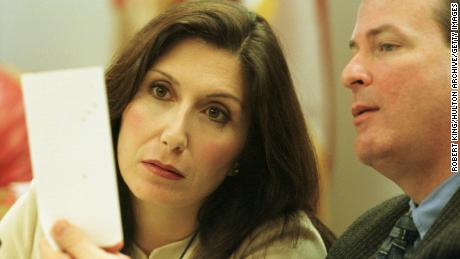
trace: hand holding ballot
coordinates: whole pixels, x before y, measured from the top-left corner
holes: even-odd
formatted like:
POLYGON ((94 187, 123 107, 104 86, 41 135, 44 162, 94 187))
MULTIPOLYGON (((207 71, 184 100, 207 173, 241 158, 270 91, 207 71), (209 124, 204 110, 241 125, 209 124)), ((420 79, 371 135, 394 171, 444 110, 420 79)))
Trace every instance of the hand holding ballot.
MULTIPOLYGON (((110 126, 107 98, 102 68, 85 68, 28 74, 22 75, 22 85, 34 180, 31 185, 31 191, 18 201, 0 223, 0 237, 2 244, 0 251, 0 258, 36 258, 39 249, 34 250, 33 255, 24 255, 30 247, 37 248, 40 241, 45 238, 56 255, 59 247, 67 249, 66 240, 81 237, 81 242, 74 242, 101 247, 110 247, 123 242, 116 173, 110 126), (54 240, 50 230, 58 219, 66 219, 77 227, 79 235, 60 235, 61 240, 54 240), (24 232, 24 236, 16 234, 24 232)), ((70 250, 75 258, 76 251, 70 250)))
POLYGON ((122 242, 122 231, 116 179, 116 174, 110 127, 107 99, 102 68, 85 68, 78 69, 26 74, 22 76, 23 89, 35 187, 37 192, 38 212, 40 221, 46 236, 53 247, 53 240, 50 236, 51 225, 58 219, 67 219, 84 231, 91 241, 100 246, 110 246, 117 243, 122 242))
POLYGON ((87 238, 80 229, 63 220, 59 220, 52 228, 52 236, 59 246, 61 251, 55 251, 44 238, 40 243, 40 254, 42 259, 60 259, 67 258, 90 259, 98 258, 103 259, 127 259, 131 258, 118 252, 123 247, 122 243, 110 248, 102 249, 98 247, 87 238))

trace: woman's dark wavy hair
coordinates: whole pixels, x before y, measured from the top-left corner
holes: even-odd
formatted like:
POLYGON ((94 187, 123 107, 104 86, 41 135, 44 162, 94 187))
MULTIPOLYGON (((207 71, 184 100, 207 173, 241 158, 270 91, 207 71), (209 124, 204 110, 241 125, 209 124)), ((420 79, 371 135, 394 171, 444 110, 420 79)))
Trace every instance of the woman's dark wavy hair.
MULTIPOLYGON (((239 57, 246 82, 251 122, 247 141, 240 158, 240 174, 228 178, 207 198, 199 211, 198 217, 200 246, 195 253, 195 258, 227 258, 239 247, 243 240, 257 228, 271 220, 282 218, 286 224, 293 216, 296 211, 302 210, 306 212, 321 234, 328 248, 334 238, 332 234, 315 216, 318 199, 318 172, 315 156, 298 99, 290 75, 288 67, 278 41, 266 20, 235 3, 224 1, 194 1, 180 4, 154 19, 140 31, 136 35, 107 71, 106 75, 114 145, 117 144, 122 112, 135 95, 146 73, 159 57, 179 41, 185 38, 199 38, 210 44, 228 51, 239 57)), ((135 221, 132 215, 129 190, 118 173, 122 209, 125 243, 129 246, 133 239, 135 221)), ((294 243, 301 233, 296 233, 293 238, 294 243)))

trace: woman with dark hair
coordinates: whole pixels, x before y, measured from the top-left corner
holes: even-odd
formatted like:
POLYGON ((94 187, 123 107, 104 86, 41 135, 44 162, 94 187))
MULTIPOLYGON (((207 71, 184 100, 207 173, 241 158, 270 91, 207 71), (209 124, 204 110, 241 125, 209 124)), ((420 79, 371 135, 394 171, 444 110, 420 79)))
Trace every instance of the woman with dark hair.
MULTIPOLYGON (((261 17, 234 3, 223 1, 193 1, 179 5, 153 20, 138 33, 109 69, 106 76, 114 142, 116 148, 125 244, 121 252, 135 258, 323 258, 334 237, 315 216, 318 197, 318 179, 315 155, 285 59, 275 36, 267 22, 261 17)), ((115 257, 95 247, 72 226, 61 222, 54 228, 67 231, 56 231, 55 238, 65 253, 52 252, 45 243, 42 247, 42 258, 56 258, 67 255, 76 258, 91 258, 97 256, 115 257)))

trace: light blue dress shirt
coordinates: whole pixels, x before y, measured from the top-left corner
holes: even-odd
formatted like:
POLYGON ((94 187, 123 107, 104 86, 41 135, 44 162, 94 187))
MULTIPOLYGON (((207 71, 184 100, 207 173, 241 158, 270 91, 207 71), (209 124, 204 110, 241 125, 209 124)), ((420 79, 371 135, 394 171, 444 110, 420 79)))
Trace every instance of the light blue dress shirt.
POLYGON ((414 246, 417 246, 420 240, 424 238, 424 237, 447 203, 460 187, 460 174, 456 174, 451 176, 447 179, 439 186, 424 200, 417 206, 412 199, 409 202, 410 209, 414 223, 420 235, 420 239, 416 240, 414 246))

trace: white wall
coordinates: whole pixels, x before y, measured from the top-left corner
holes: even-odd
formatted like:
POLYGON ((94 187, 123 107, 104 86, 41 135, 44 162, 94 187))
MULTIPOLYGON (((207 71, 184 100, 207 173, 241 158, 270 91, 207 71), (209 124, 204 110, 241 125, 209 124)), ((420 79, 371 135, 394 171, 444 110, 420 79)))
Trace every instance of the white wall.
POLYGON ((112 50, 112 29, 113 25, 109 0, 0 0, 0 63, 14 66, 22 72, 35 71, 95 65, 105 65, 110 61, 112 50))

